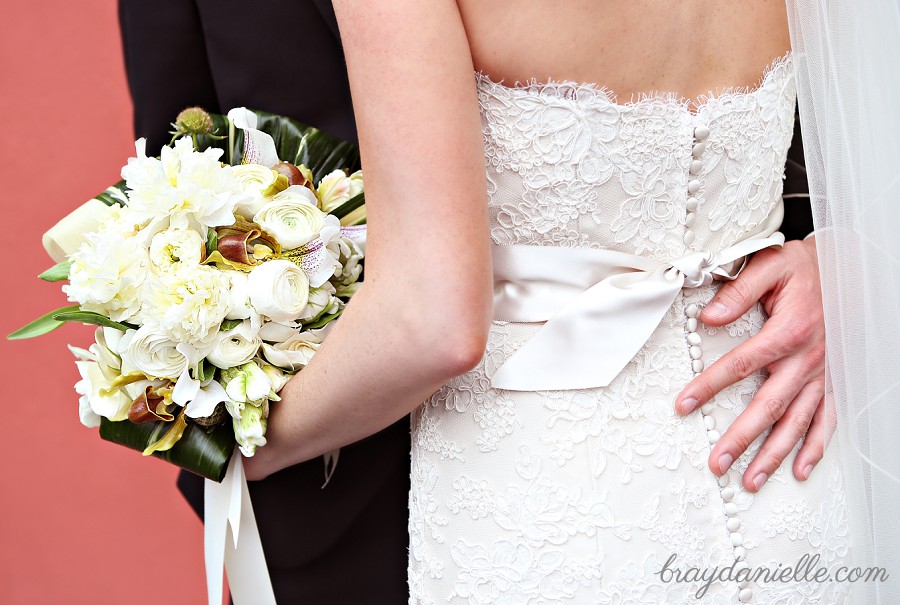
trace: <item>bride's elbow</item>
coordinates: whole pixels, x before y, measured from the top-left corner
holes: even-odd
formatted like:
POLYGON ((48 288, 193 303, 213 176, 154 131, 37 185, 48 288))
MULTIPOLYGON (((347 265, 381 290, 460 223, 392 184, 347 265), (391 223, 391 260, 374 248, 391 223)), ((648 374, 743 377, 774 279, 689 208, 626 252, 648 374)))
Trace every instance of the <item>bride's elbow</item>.
POLYGON ((459 329, 455 335, 438 344, 439 352, 437 353, 442 367, 449 378, 463 374, 473 369, 482 361, 487 345, 488 329, 479 325, 474 325, 459 329))
POLYGON ((469 308, 462 312, 455 312, 449 309, 419 317, 417 324, 414 328, 417 333, 417 349, 421 361, 431 366, 443 379, 447 380, 471 370, 479 364, 485 352, 490 326, 490 308, 469 308))

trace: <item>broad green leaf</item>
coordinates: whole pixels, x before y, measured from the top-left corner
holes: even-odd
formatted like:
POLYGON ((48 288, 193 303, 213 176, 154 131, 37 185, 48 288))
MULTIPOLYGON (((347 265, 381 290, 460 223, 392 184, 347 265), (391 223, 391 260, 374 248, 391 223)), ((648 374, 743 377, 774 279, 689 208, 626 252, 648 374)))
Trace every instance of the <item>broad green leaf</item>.
POLYGON ((79 308, 78 304, 53 311, 35 320, 23 327, 8 335, 6 339, 15 340, 31 338, 48 333, 62 326, 66 321, 56 319, 55 315, 66 312, 76 312, 79 308))
MULTIPOLYGON (((235 443, 231 421, 207 429, 188 420, 187 425, 180 439, 167 451, 154 451, 152 455, 201 476, 220 482, 224 477, 235 443)), ((172 423, 161 421, 143 424, 134 424, 127 420, 114 421, 101 417, 100 438, 142 452, 166 433, 172 423)))
POLYGON ((343 311, 343 309, 335 313, 328 315, 324 315, 320 317, 314 321, 308 324, 304 324, 303 328, 309 330, 314 329, 318 329, 323 327, 341 315, 343 311))
POLYGON ((63 281, 68 279, 71 266, 71 261, 64 261, 57 264, 43 272, 38 276, 40 279, 51 282, 63 281))
POLYGON ((136 329, 138 326, 124 322, 116 322, 100 314, 92 312, 79 310, 75 307, 76 310, 70 311, 68 310, 57 312, 52 315, 53 319, 62 322, 81 322, 81 323, 113 328, 123 331, 130 329, 136 329))
POLYGON ((365 194, 362 192, 331 211, 330 213, 340 219, 363 206, 365 202, 365 194))

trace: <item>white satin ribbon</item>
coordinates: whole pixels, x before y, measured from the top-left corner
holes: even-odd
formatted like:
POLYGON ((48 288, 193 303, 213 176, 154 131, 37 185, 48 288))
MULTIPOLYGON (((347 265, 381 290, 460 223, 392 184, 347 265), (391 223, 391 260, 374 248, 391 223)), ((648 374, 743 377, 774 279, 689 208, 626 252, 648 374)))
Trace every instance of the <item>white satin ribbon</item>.
POLYGON ((232 599, 235 605, 275 605, 275 599, 262 547, 239 451, 235 448, 225 476, 221 483, 207 479, 205 483, 204 504, 204 535, 208 601, 209 605, 221 605, 223 596, 223 564, 226 571, 232 599))
POLYGON ((493 388, 522 391, 583 389, 608 386, 647 341, 683 288, 710 284, 714 278, 732 280, 744 266, 733 267, 740 259, 758 250, 784 244, 783 233, 769 229, 764 233, 751 235, 716 253, 709 251, 695 252, 669 262, 608 250, 517 245, 493 247, 495 319, 513 322, 546 322, 542 328, 498 369, 491 381, 493 388))

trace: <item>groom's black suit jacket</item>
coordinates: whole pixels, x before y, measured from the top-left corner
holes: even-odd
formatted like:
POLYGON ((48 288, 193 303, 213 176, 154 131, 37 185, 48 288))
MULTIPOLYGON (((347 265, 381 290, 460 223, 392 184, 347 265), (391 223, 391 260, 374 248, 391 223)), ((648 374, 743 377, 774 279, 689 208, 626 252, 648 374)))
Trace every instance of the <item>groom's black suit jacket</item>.
MULTIPOLYGON (((199 105, 220 113, 239 105, 289 116, 354 142, 356 135, 345 66, 336 23, 329 0, 166 0, 118 0, 128 80, 134 102, 135 134, 146 137, 153 153, 169 140, 169 124, 185 106, 199 105)), ((406 602, 407 528, 407 497, 409 486, 409 424, 405 419, 373 437, 342 449, 336 474, 323 490, 323 465, 319 459, 288 468, 263 481, 250 483, 251 494, 278 601, 282 605, 400 604, 406 602)), ((808 203, 805 199, 788 199, 783 230, 789 239, 801 237, 812 229, 808 203)), ((792 198, 807 191, 799 136, 796 132, 786 173, 785 194, 792 198)), ((178 484, 196 510, 202 514, 202 479, 183 472, 178 484)))
MULTIPOLYGON (((195 104, 220 113, 239 105, 288 116, 354 142, 356 134, 344 60, 330 1, 294 0, 165 0, 119 0, 119 12, 128 81, 134 103, 135 135, 148 137, 148 151, 155 153, 169 140, 169 125, 181 109, 195 104)), ((408 599, 406 579, 408 536, 407 532, 409 476, 409 423, 406 418, 378 434, 342 449, 334 477, 323 490, 324 468, 321 458, 297 465, 249 485, 264 548, 279 605, 404 604, 408 599)), ((195 509, 202 515, 203 481, 197 476, 183 472, 177 484, 195 509)))

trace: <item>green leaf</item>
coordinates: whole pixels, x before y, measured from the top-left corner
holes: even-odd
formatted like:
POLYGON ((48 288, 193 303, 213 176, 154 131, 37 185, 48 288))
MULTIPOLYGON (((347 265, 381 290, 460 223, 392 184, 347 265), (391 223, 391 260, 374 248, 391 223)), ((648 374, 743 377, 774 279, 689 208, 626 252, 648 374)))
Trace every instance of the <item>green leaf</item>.
POLYGON ((209 363, 206 359, 201 359, 198 365, 197 379, 201 381, 201 382, 205 382, 213 377, 217 368, 213 364, 209 363))
POLYGON ((64 261, 57 264, 43 272, 38 277, 41 279, 50 282, 54 282, 67 280, 68 278, 71 267, 71 261, 64 261))
POLYGON ((61 322, 81 322, 81 323, 113 328, 123 331, 130 329, 137 329, 138 326, 124 322, 117 322, 97 313, 86 311, 80 311, 76 305, 75 310, 65 310, 56 312, 52 314, 52 318, 61 322))
POLYGON ((229 320, 225 319, 222 323, 220 327, 220 331, 225 332, 229 331, 237 327, 243 323, 243 320, 236 319, 234 320, 229 320))
POLYGON ((62 326, 66 322, 61 320, 56 319, 55 315, 65 312, 73 312, 79 309, 79 305, 74 305, 52 311, 8 335, 7 339, 11 340, 28 339, 48 333, 62 326))
POLYGON ((210 228, 208 234, 206 245, 206 251, 207 255, 211 254, 212 252, 217 250, 217 242, 218 238, 217 233, 215 229, 210 228))
POLYGON ((121 205, 122 201, 112 194, 110 190, 117 189, 124 194, 128 190, 124 180, 121 180, 103 192, 94 197, 108 206, 117 205, 121 205))
POLYGON ((362 192, 340 205, 329 213, 340 219, 362 206, 365 204, 365 196, 364 192, 362 192))
POLYGON ((309 330, 314 329, 318 329, 323 327, 341 315, 344 309, 341 310, 333 314, 320 316, 319 318, 312 322, 308 324, 304 324, 303 328, 309 330))
MULTIPOLYGON (((155 451, 152 455, 201 476, 220 482, 224 477, 235 443, 231 421, 207 429, 189 421, 181 438, 171 449, 164 451, 155 451)), ((142 453, 146 448, 164 436, 172 424, 161 421, 143 424, 134 424, 127 420, 115 422, 101 417, 100 437, 105 440, 122 445, 142 453)))

